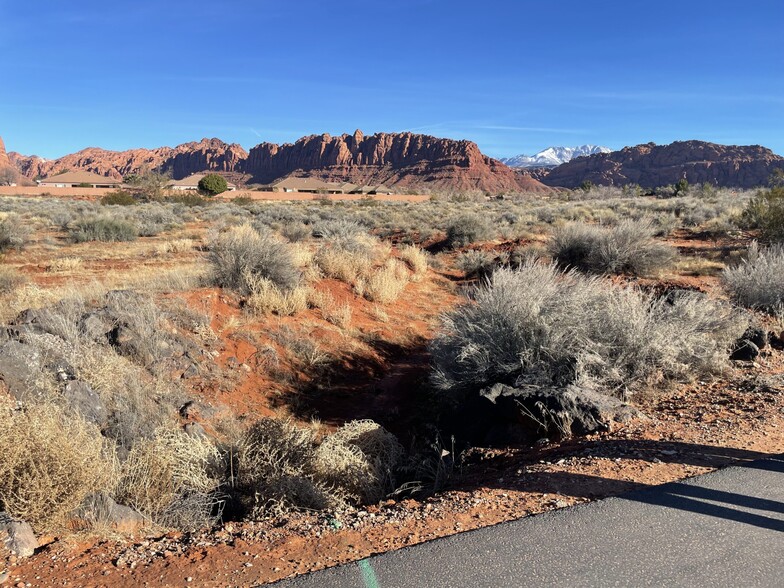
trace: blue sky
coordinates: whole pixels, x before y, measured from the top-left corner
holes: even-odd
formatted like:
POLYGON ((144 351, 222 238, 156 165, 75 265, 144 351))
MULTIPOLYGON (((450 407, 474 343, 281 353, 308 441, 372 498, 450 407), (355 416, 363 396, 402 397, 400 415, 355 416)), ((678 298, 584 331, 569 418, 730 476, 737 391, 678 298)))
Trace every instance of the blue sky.
POLYGON ((615 148, 650 141, 660 143, 693 138, 723 143, 762 144, 784 155, 784 4, 783 0, 714 1, 561 0, 557 2, 432 0, 237 0, 37 1, 0 0, 0 47, 4 73, 0 88, 0 132, 8 149, 52 158, 89 146, 117 149, 171 145, 214 136, 249 147, 263 141, 288 142, 306 134, 405 130, 476 141, 485 153, 496 157, 534 152, 551 145, 602 144, 615 148))

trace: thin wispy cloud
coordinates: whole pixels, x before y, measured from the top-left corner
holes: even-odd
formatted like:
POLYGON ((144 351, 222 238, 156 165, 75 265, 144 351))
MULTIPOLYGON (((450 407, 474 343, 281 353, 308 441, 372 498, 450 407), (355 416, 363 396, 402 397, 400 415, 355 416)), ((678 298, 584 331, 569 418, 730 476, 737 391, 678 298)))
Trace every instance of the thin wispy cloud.
POLYGON ((507 125, 479 125, 475 127, 479 129, 510 131, 546 133, 569 134, 585 134, 593 132, 591 130, 585 129, 560 128, 546 127, 511 126, 507 125))

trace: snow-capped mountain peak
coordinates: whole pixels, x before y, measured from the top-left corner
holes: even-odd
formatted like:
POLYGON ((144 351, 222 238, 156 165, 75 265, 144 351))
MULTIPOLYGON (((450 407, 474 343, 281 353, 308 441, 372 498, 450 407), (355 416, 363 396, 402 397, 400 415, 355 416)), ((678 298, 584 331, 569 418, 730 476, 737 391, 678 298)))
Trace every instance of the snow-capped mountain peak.
POLYGON ((499 160, 511 167, 554 167, 567 162, 576 157, 598 153, 608 153, 612 150, 606 147, 593 145, 581 145, 583 146, 572 147, 552 146, 541 151, 532 156, 522 155, 501 159, 499 160))

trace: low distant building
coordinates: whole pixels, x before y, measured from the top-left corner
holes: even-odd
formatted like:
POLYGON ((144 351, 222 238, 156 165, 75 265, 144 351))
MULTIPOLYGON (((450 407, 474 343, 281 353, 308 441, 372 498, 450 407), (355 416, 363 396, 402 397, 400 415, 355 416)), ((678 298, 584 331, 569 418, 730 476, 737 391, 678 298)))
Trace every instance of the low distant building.
MULTIPOLYGON (((167 183, 167 189, 182 191, 193 190, 199 190, 199 182, 208 174, 192 174, 192 175, 180 180, 173 180, 167 183)), ((227 181, 227 191, 236 191, 237 187, 236 185, 227 181)))
POLYGON ((337 194, 342 193, 340 184, 324 182, 314 178, 302 178, 290 177, 271 184, 272 191, 277 192, 293 192, 306 193, 337 194))
POLYGON ((83 187, 102 188, 118 188, 122 185, 122 181, 85 171, 68 171, 38 181, 38 185, 42 187, 63 188, 83 187))
POLYGON ((269 188, 275 192, 291 192, 325 194, 363 194, 367 195, 380 194, 394 194, 394 191, 383 185, 357 185, 349 182, 337 183, 325 182, 315 178, 305 178, 289 177, 281 180, 270 185, 269 188))
POLYGON ((375 187, 371 193, 372 194, 391 195, 395 192, 391 189, 382 184, 381 185, 375 186, 375 187))

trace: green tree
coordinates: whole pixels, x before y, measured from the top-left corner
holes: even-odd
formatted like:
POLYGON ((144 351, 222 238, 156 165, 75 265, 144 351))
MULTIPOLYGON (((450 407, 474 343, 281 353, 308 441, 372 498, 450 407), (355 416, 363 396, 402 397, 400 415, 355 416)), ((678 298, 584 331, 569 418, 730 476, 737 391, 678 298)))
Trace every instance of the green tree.
POLYGON ((218 174, 207 174, 198 183, 199 190, 206 195, 213 196, 224 192, 228 190, 228 184, 225 178, 218 174))
POLYGON ((675 185, 675 195, 677 196, 686 194, 689 188, 689 183, 685 178, 681 178, 675 185))
POLYGON ((128 185, 136 189, 144 199, 151 200, 160 200, 163 198, 166 186, 172 178, 169 174, 151 170, 143 170, 138 173, 126 176, 125 181, 128 185))
POLYGON ((593 188, 594 184, 589 180, 583 180, 580 185, 580 189, 584 191, 584 192, 588 192, 593 188))

